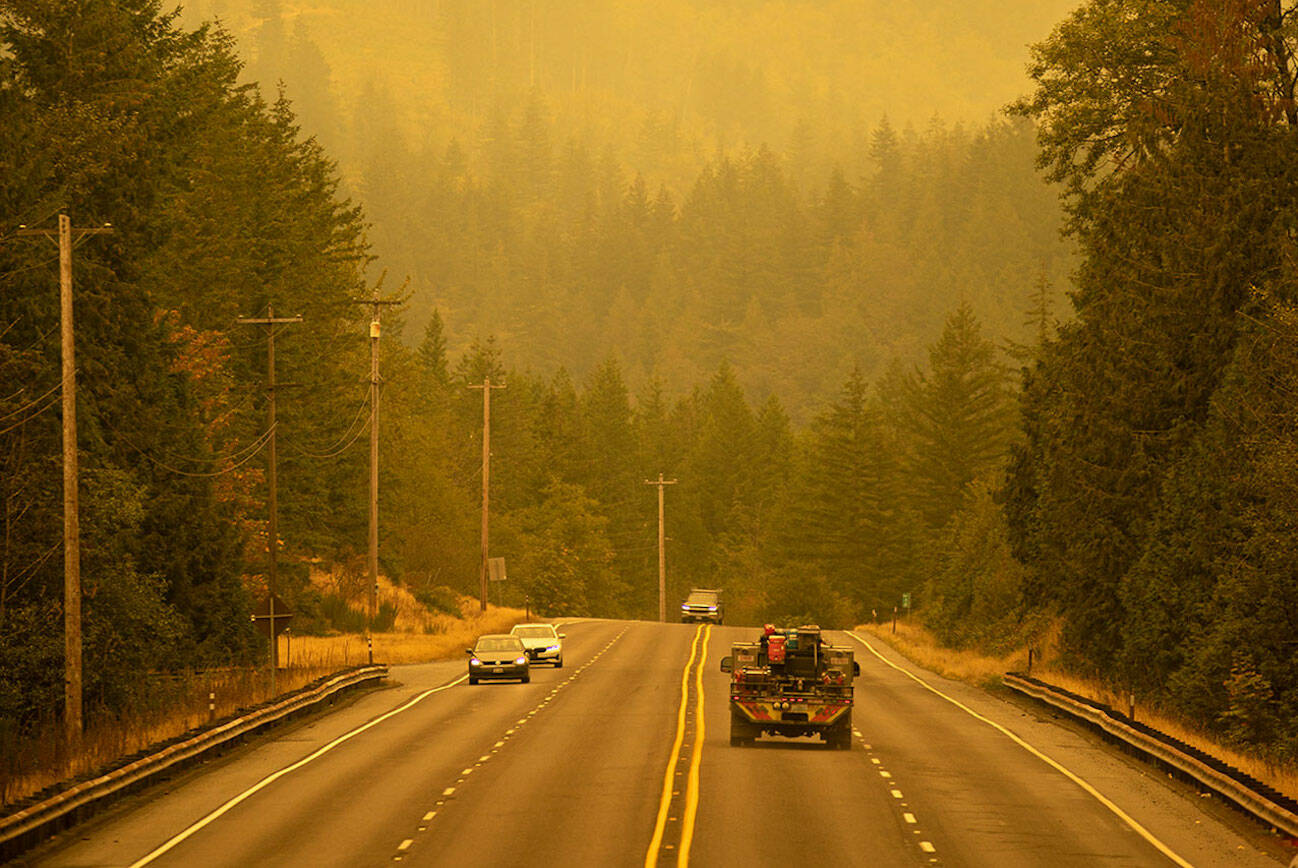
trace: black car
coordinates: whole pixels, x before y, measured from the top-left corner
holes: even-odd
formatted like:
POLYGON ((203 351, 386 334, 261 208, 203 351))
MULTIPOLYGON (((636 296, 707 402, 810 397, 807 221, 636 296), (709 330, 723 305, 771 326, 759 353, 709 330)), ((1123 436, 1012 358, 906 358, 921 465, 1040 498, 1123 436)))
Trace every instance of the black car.
POLYGON ((477 684, 480 680, 493 679, 520 679, 524 684, 530 681, 529 663, 523 642, 516 636, 505 634, 488 634, 480 637, 473 648, 466 649, 470 657, 468 665, 468 684, 477 684))
POLYGON ((713 589, 692 589, 681 605, 681 619, 682 623, 697 621, 701 622, 705 621, 714 623, 719 625, 723 623, 724 613, 724 606, 721 599, 721 591, 713 589))

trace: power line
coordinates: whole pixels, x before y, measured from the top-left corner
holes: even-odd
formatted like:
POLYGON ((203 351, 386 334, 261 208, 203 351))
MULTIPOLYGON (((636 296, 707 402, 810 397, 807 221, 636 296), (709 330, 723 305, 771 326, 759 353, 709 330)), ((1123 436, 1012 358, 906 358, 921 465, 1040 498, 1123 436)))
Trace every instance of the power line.
MULTIPOLYGON (((365 409, 370 404, 371 396, 368 389, 366 395, 358 407, 356 412, 341 436, 335 442, 320 451, 331 452, 339 447, 344 441, 354 442, 355 438, 351 439, 353 430, 365 409)), ((286 442, 302 454, 312 457, 318 457, 309 450, 295 444, 291 440, 286 442)))
POLYGON ((61 541, 54 544, 36 560, 31 563, 7 582, 11 586, 9 594, 14 595, 21 591, 35 574, 38 569, 54 555, 61 547, 61 541), (21 580, 22 584, 15 584, 21 580))
MULTIPOLYGON (((22 406, 0 416, 0 420, 8 419, 13 416, 18 415, 37 405, 58 391, 63 386, 61 381, 39 397, 22 406)), ((8 401, 17 398, 25 389, 25 387, 9 397, 8 401)))
POLYGON ((47 412, 60 402, 57 396, 50 395, 45 406, 39 410, 1 430, 0 428, 0 436, 25 425, 47 412))
POLYGON ((194 478, 212 478, 225 475, 241 468, 258 456, 275 431, 271 427, 249 447, 254 450, 235 464, 218 471, 206 472, 192 472, 173 467, 147 453, 125 438, 121 440, 148 460, 163 469, 178 475, 194 478))
MULTIPOLYGON (((316 453, 308 451, 287 441, 287 445, 291 445, 294 450, 307 457, 318 460, 328 460, 339 457, 353 446, 365 432, 365 423, 362 423, 348 441, 339 447, 325 453, 316 453)), ((369 422, 373 414, 364 421, 369 422)))
MULTIPOLYGON (((256 436, 250 443, 236 448, 227 453, 198 457, 187 456, 164 452, 159 453, 168 461, 186 462, 194 464, 217 464, 232 460, 241 460, 250 450, 259 450, 264 443, 269 431, 264 431, 256 436)), ((145 450, 131 443, 129 439, 119 434, 118 437, 139 452, 145 452, 145 450)))

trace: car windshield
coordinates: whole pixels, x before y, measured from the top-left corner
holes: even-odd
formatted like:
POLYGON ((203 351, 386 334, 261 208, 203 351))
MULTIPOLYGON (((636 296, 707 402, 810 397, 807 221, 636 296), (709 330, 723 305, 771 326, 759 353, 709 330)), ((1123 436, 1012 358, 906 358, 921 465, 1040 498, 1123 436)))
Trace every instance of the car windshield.
POLYGON ((548 625, 530 625, 528 626, 517 626, 512 631, 514 635, 523 638, 532 638, 536 639, 553 638, 556 636, 554 628, 548 625))
POLYGON ((696 604, 711 605, 717 603, 717 596, 715 593, 695 592, 690 594, 687 600, 688 603, 696 604))
POLYGON ((490 652, 518 650, 522 647, 522 643, 517 637, 509 636, 500 636, 498 637, 486 637, 479 639, 475 647, 476 652, 490 652))

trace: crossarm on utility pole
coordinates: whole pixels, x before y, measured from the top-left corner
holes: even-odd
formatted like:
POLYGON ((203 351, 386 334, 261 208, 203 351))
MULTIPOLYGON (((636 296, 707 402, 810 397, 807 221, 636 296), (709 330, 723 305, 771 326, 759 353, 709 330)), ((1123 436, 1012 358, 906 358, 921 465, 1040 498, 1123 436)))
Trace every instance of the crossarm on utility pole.
MULTIPOLYGON (((400 304, 399 299, 380 299, 378 294, 382 283, 381 277, 373 292, 372 298, 355 298, 352 303, 370 305, 372 309, 370 328, 370 395, 371 409, 370 432, 370 482, 368 560, 369 582, 367 635, 377 616, 378 559, 379 415, 380 385, 379 367, 380 313, 382 307, 400 304)), ((373 663, 373 647, 371 638, 367 643, 370 663, 373 663)))
POLYGON ((490 396, 493 389, 506 389, 505 384, 493 384, 487 375, 481 385, 469 385, 469 389, 481 389, 483 393, 483 428, 481 550, 480 590, 481 596, 481 611, 486 611, 488 599, 489 555, 489 484, 490 462, 490 396))
POLYGON ((272 626, 270 638, 270 663, 272 696, 275 691, 275 674, 278 663, 278 644, 273 627, 275 615, 275 597, 277 586, 277 549, 278 543, 277 510, 277 444, 276 403, 275 326, 303 322, 300 315, 289 317, 274 317, 273 305, 268 304, 266 318, 239 317, 237 321, 243 325, 265 325, 267 329, 267 349, 268 371, 267 379, 269 432, 268 437, 268 533, 268 593, 270 622, 272 626))
POLYGON ((65 702, 64 717, 65 737, 69 745, 77 745, 81 741, 83 694, 79 512, 79 455, 77 445, 75 356, 72 253, 75 242, 86 236, 113 233, 110 223, 100 227, 75 229, 66 214, 59 214, 57 229, 30 229, 23 225, 16 231, 18 236, 42 236, 55 241, 59 248, 63 473, 64 537, 65 702))
POLYGON ((665 552, 664 507, 664 488, 668 485, 673 485, 677 483, 677 479, 665 480, 661 471, 657 480, 645 480, 643 484, 656 486, 658 495, 658 542, 659 564, 659 622, 666 622, 666 584, 665 580, 666 570, 665 552))

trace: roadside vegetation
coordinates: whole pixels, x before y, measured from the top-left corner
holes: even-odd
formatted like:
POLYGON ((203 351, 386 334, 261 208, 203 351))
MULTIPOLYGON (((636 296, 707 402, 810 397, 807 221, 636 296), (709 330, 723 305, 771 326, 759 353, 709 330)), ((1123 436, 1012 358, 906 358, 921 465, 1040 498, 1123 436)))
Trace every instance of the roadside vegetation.
MULTIPOLYGON (((233 667, 153 673, 142 679, 138 705, 115 715, 98 714, 86 731, 79 751, 69 752, 53 722, 26 739, 0 744, 0 809, 18 803, 47 787, 86 775, 206 725, 234 716, 335 673, 369 663, 369 647, 365 634, 295 636, 290 632, 279 637, 280 662, 272 695, 269 671, 266 667, 233 667)), ((464 659, 463 650, 484 633, 506 632, 524 619, 524 611, 492 606, 481 613, 475 600, 462 599, 464 614, 426 613, 418 631, 373 632, 373 661, 393 665, 464 659)))
MULTIPOLYGON (((940 641, 933 633, 915 620, 900 620, 894 629, 892 623, 864 624, 857 628, 886 644, 920 667, 949 678, 963 681, 994 691, 1003 690, 1000 676, 1007 672, 1028 672, 1028 643, 1001 653, 987 653, 974 649, 955 649, 940 641)), ((1287 795, 1298 793, 1298 763, 1226 741, 1210 727, 1197 723, 1155 698, 1137 696, 1134 703, 1135 718, 1142 723, 1203 751, 1287 795)), ((1104 704, 1123 714, 1127 713, 1132 696, 1116 690, 1108 680, 1078 676, 1059 647, 1060 624, 1049 624, 1030 642, 1033 653, 1032 677, 1104 704)))
MULTIPOLYGON (((708 108, 575 126, 567 109, 550 111, 542 70, 480 84, 502 99, 448 89, 425 134, 408 141, 373 93, 331 151, 304 127, 292 95, 247 81, 247 48, 218 25, 183 23, 160 0, 0 1, 0 749, 10 764, 32 739, 50 739, 64 694, 59 331, 55 258, 44 241, 17 234, 66 211, 79 227, 113 223, 76 247, 79 447, 87 726, 129 726, 164 683, 189 673, 256 669, 268 653, 248 618, 279 564, 279 589, 303 657, 345 666, 364 628, 434 642, 461 597, 478 593, 484 384, 503 388, 492 396, 491 555, 506 558, 508 581, 494 583, 492 602, 541 613, 653 618, 657 611, 657 500, 645 481, 665 473, 670 607, 692 586, 725 588, 729 621, 823 624, 887 620, 909 594, 911 609, 946 647, 1003 656, 1056 628, 1059 669, 1201 724, 1213 737, 1282 766, 1298 757, 1298 109, 1293 100, 1296 0, 1087 0, 1033 49, 1032 90, 1006 117, 916 129, 832 107, 834 122, 765 136, 757 117, 726 116, 727 92, 753 89, 764 75, 713 57, 704 78, 722 82, 708 108), (375 620, 354 604, 365 570, 370 311, 358 301, 381 293, 381 572, 388 577, 375 620), (267 539, 266 333, 238 319, 275 313, 303 316, 277 333, 279 538, 267 539)), ((476 38, 434 40, 447 81, 478 82, 482 47, 508 31, 519 37, 523 7, 493 17, 454 1, 438 25, 476 38)), ((258 2, 256 63, 272 72, 276 34, 284 48, 285 10, 258 2)), ((602 105, 611 77, 588 87, 571 68, 553 105, 602 105)), ((622 13, 699 12, 694 2, 614 4, 622 13)), ((304 32, 294 65, 329 83, 304 32)), ((824 4, 835 15, 856 14, 862 3, 824 4)), ((328 93, 300 99, 319 118, 328 93)))

